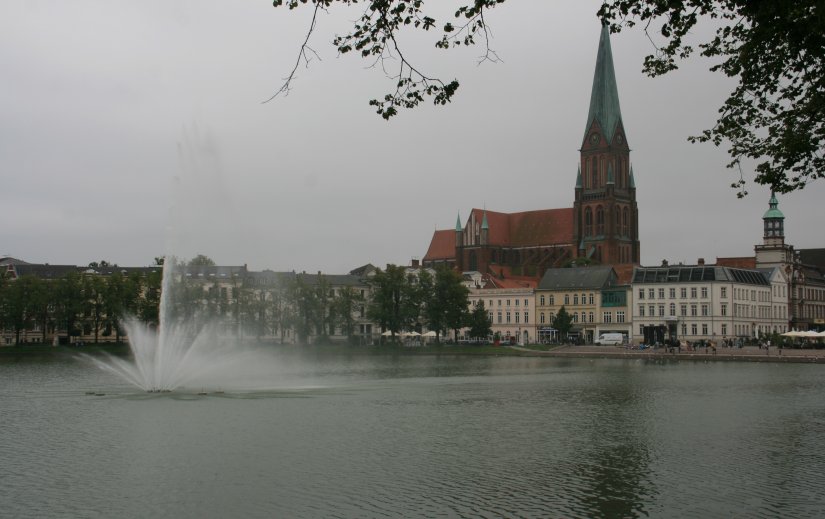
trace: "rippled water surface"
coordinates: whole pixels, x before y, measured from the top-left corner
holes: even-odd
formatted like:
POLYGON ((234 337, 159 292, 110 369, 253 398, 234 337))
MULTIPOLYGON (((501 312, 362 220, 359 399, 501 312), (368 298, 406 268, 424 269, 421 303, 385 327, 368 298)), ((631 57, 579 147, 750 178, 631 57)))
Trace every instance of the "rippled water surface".
POLYGON ((824 366, 718 362, 712 363, 494 357, 376 356, 283 353, 273 357, 279 382, 267 390, 198 394, 198 389, 159 395, 140 393, 80 359, 62 356, 43 358, 0 358, 0 517, 583 517, 822 517, 825 506, 825 371, 824 366))

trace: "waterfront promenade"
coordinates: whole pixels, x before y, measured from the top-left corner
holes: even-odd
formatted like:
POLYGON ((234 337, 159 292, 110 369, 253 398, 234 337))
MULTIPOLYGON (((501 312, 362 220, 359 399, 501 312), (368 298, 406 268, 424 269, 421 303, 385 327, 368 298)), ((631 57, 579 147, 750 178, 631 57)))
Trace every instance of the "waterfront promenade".
POLYGON ((767 351, 756 346, 747 346, 740 348, 717 348, 715 354, 711 348, 698 348, 694 351, 681 350, 662 348, 641 350, 637 349, 627 349, 623 346, 602 346, 588 345, 580 346, 566 345, 547 351, 540 351, 514 346, 510 346, 526 355, 559 357, 598 358, 674 359, 681 360, 712 361, 792 362, 797 363, 825 363, 825 349, 793 349, 785 348, 780 351, 777 347, 772 347, 767 351))

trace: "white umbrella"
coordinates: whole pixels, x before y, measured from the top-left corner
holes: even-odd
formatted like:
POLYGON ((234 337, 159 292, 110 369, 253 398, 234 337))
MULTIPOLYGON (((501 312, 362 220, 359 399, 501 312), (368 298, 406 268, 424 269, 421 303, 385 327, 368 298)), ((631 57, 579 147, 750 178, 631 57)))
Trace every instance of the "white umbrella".
POLYGON ((823 331, 818 333, 818 337, 822 337, 825 338, 825 331, 823 331))
POLYGON ((793 331, 789 331, 782 334, 780 335, 787 337, 799 337, 803 336, 803 332, 792 330, 793 331))
POLYGON ((415 331, 413 331, 406 333, 407 336, 411 336, 413 337, 420 336, 421 334, 415 331))
POLYGON ((431 330, 426 332, 421 336, 426 337, 436 337, 437 335, 438 334, 434 331, 431 330))
POLYGON ((816 338, 820 337, 820 334, 816 332, 810 330, 808 331, 799 332, 800 336, 800 337, 811 338, 816 338))
POLYGON ((384 332, 380 335, 385 336, 390 336, 392 335, 392 331, 389 330, 384 332))

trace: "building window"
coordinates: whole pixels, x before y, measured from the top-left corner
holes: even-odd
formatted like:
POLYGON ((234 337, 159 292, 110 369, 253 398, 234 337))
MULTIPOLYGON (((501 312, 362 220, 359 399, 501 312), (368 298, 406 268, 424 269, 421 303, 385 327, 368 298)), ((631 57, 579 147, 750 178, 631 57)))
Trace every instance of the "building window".
POLYGON ((617 323, 624 323, 625 321, 625 312, 623 311, 617 311, 616 318, 617 323))
POLYGON ((727 296, 727 288, 725 287, 721 287, 721 296, 722 298, 726 298, 727 296))
POLYGON ((574 294, 573 299, 573 303, 574 305, 578 305, 579 299, 578 294, 574 294))
POLYGON ((649 305, 648 308, 650 317, 654 317, 655 315, 655 306, 653 305, 649 305))
POLYGON ((604 211, 602 206, 598 206, 596 210, 596 235, 604 235, 604 211))
POLYGON ((564 303, 565 305, 569 305, 569 294, 565 294, 564 297, 564 303))
POLYGON ((549 297, 549 305, 554 305, 554 297, 555 296, 551 295, 549 297))
POLYGON ((708 288, 706 287, 702 287, 701 290, 701 297, 703 298, 707 298, 708 296, 708 288))
POLYGON ((727 335, 727 324, 722 324, 721 327, 721 333, 724 335, 722 336, 727 335))
POLYGON ((592 236, 592 221, 593 219, 592 210, 589 206, 585 210, 585 236, 592 236))
POLYGON ((659 299, 664 299, 665 297, 665 289, 663 288, 659 288, 658 291, 658 295, 659 299))
POLYGON ((643 304, 639 304, 638 306, 639 314, 640 317, 644 317, 645 315, 645 308, 643 304))
POLYGON ((515 312, 515 322, 516 324, 520 323, 520 314, 519 312, 515 312))
POLYGON ((500 324, 502 323, 502 312, 500 311, 498 312, 497 313, 497 323, 500 324))
POLYGON ((527 307, 529 306, 529 301, 528 299, 524 299, 524 306, 527 307))
POLYGON ((669 291, 669 296, 671 299, 675 299, 676 297, 676 289, 674 288, 670 288, 669 291))
POLYGON ((524 314, 524 322, 525 324, 529 324, 529 313, 525 311, 524 314))
POLYGON ((595 294, 591 293, 589 295, 589 304, 592 305, 594 304, 594 295, 595 294))
POLYGON ((506 306, 509 307, 511 303, 511 302, 508 298, 506 301, 506 306))
POLYGON ((680 298, 685 299, 687 296, 687 289, 683 287, 683 288, 680 289, 680 298))
POLYGON ((690 306, 691 310, 691 314, 690 315, 695 317, 696 315, 697 317, 697 304, 691 304, 690 306))
POLYGON ((704 316, 708 316, 709 314, 709 308, 708 304, 702 304, 701 307, 701 315, 704 316))
POLYGON ((682 336, 687 335, 687 325, 683 323, 681 329, 682 329, 681 334, 684 335, 682 336))
POLYGON ((515 301, 515 306, 519 306, 519 301, 517 298, 515 301))
POLYGON ((708 335, 708 325, 706 324, 702 324, 702 334, 704 335, 708 335))
POLYGON ((691 290, 691 298, 693 298, 693 299, 697 298, 697 291, 696 287, 692 287, 691 290))
POLYGON ((506 321, 504 321, 508 324, 511 323, 511 314, 508 310, 506 313, 506 321))
POLYGON ((546 296, 542 295, 540 297, 540 305, 543 306, 545 305, 545 297, 546 296))
POLYGON ((693 323, 695 324, 691 324, 691 335, 697 335, 697 324, 693 323))
POLYGON ((545 324, 545 315, 542 311, 542 313, 540 313, 540 322, 541 324, 545 324))
POLYGON ((603 313, 603 323, 611 323, 612 321, 612 312, 606 311, 604 312, 603 313))
POLYGON ((573 312, 572 314, 573 322, 577 323, 578 321, 578 314, 577 312, 573 312))
POLYGON ((665 307, 662 303, 660 306, 659 304, 659 315, 660 317, 664 317, 665 315, 665 307))
POLYGON ((653 288, 649 288, 651 289, 648 289, 648 298, 651 299, 655 299, 655 291, 653 288))
POLYGON ((639 326, 639 334, 642 335, 644 334, 644 326, 645 325, 641 324, 639 326))
POLYGON ((646 297, 644 297, 645 293, 643 288, 642 290, 641 287, 638 291, 638 297, 641 301, 642 300, 646 297))
POLYGON ((680 304, 680 315, 683 316, 687 316, 687 305, 683 303, 684 304, 680 304))
POLYGON ((676 316, 676 307, 675 303, 670 303, 669 308, 669 315, 672 316, 676 316))
POLYGON ((594 321, 594 312, 590 311, 588 315, 588 321, 591 323, 595 322, 594 321))

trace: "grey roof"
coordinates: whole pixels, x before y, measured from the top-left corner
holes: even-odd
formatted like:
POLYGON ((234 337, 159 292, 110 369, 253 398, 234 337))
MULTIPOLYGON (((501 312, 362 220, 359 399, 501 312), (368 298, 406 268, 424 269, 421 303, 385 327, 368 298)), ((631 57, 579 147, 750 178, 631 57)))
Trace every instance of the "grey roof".
POLYGON ((538 285, 538 290, 579 289, 600 289, 615 285, 617 277, 611 266, 593 266, 591 267, 561 268, 553 268, 547 270, 538 285))
POLYGON ((600 38, 591 94, 590 104, 587 122, 585 129, 585 139, 594 119, 598 121, 608 142, 612 141, 614 131, 621 119, 618 91, 615 75, 608 27, 603 25, 600 38))
POLYGON ((64 277, 70 273, 81 273, 85 268, 72 265, 27 264, 23 265, 13 265, 16 276, 34 276, 43 279, 56 279, 64 277))
POLYGON ((817 249, 797 249, 801 262, 806 265, 810 265, 816 267, 825 274, 825 248, 819 248, 817 249))
POLYGON ((759 270, 743 269, 719 266, 692 266, 679 265, 675 266, 651 267, 635 267, 633 277, 633 283, 678 283, 724 281, 760 285, 769 285, 769 274, 759 270))
POLYGON ((322 276, 330 286, 358 286, 365 285, 365 281, 361 277, 349 274, 325 274, 321 273, 317 274, 312 274, 302 273, 297 275, 302 281, 310 285, 318 284, 322 276))
POLYGON ((26 262, 22 260, 8 256, 0 257, 0 266, 13 265, 30 265, 31 263, 26 262))

